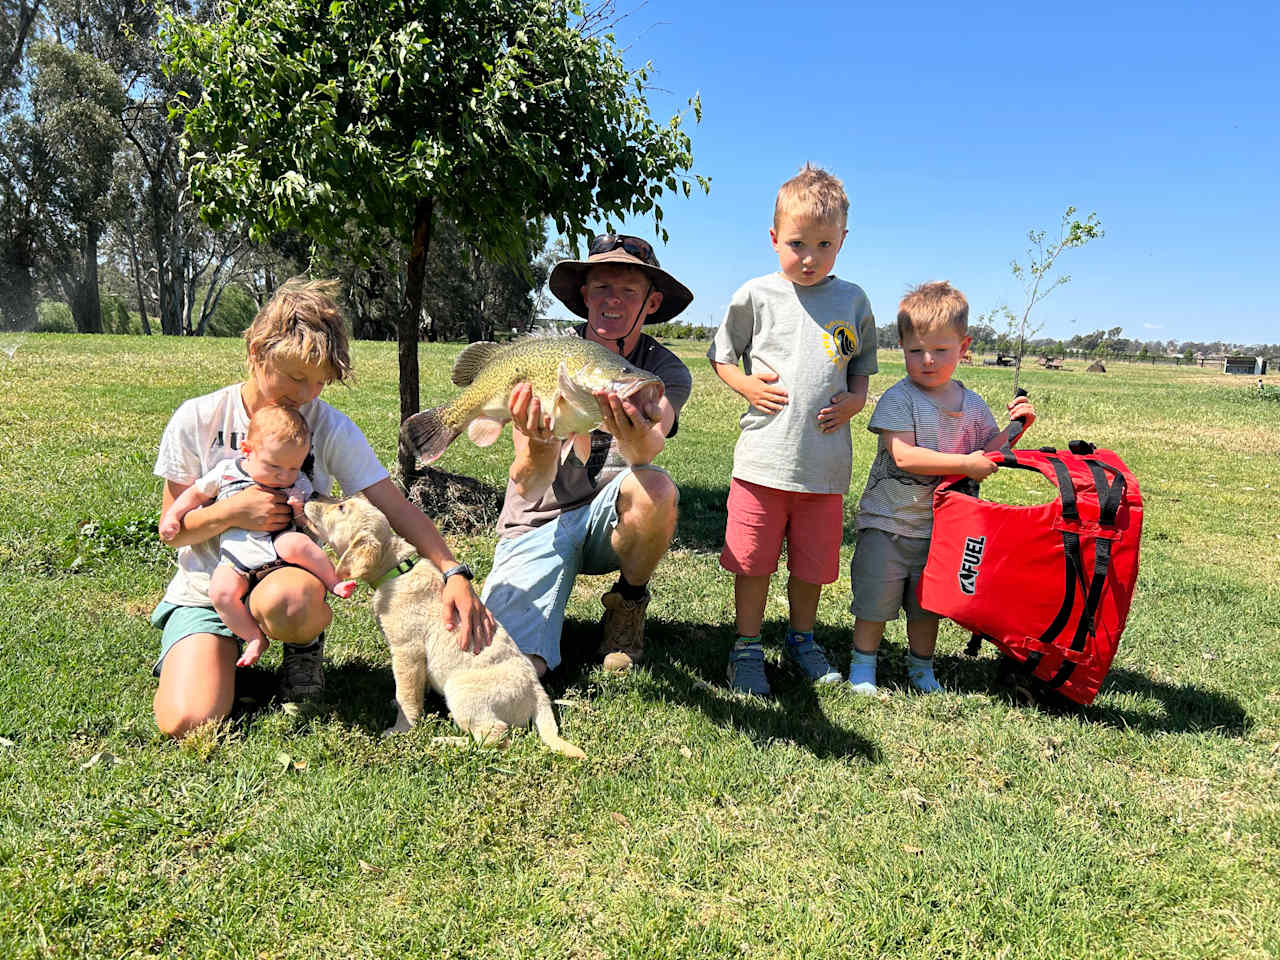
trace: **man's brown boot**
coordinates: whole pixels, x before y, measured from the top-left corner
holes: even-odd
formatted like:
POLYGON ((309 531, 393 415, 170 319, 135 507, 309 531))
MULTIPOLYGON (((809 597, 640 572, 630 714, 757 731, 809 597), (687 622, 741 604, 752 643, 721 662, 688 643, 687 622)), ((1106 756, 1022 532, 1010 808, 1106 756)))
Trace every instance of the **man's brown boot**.
POLYGON ((643 659, 645 613, 650 600, 650 594, 646 587, 643 597, 637 602, 628 601, 619 592, 612 590, 601 597, 605 610, 601 623, 602 639, 600 650, 605 670, 620 673, 628 671, 643 659))

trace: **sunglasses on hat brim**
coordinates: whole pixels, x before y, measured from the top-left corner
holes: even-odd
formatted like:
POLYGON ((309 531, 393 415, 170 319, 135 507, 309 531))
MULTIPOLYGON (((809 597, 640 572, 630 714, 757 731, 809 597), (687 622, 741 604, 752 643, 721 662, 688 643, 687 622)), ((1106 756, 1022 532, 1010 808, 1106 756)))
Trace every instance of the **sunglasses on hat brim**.
POLYGON ((659 261, 651 245, 643 239, 629 235, 602 234, 595 237, 590 245, 588 255, 597 256, 620 248, 625 252, 651 266, 660 267, 659 261))

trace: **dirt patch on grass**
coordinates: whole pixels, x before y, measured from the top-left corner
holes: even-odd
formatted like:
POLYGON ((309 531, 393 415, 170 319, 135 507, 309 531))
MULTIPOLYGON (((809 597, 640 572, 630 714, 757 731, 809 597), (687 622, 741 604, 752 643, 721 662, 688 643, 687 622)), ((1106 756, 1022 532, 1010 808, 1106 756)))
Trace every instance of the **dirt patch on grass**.
POLYGON ((429 466, 420 466, 407 480, 408 499, 430 516, 443 534, 480 534, 492 531, 499 516, 505 491, 470 476, 451 473, 429 466))

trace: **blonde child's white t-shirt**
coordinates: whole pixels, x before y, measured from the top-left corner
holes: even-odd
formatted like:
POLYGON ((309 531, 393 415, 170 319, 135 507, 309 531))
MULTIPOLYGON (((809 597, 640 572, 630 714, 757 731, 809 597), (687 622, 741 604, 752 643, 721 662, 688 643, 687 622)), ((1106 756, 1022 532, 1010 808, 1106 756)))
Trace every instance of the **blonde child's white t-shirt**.
MULTIPOLYGON (((194 484, 223 460, 236 456, 250 420, 242 402, 242 384, 236 384, 182 403, 163 432, 153 474, 179 484, 194 484)), ((345 495, 354 495, 389 476, 358 427, 344 414, 318 398, 297 409, 311 429, 314 467, 311 479, 316 492, 330 493, 336 480, 345 495)), ((208 606, 208 579, 219 561, 218 536, 178 549, 178 569, 166 591, 163 601, 184 606, 208 606)))
POLYGON ((797 285, 778 272, 748 281, 734 294, 706 355, 715 363, 740 364, 746 374, 771 371, 778 375, 777 385, 788 391, 788 403, 772 415, 749 405, 740 418, 741 433, 735 451, 732 477, 771 488, 805 493, 845 494, 850 485, 852 452, 850 425, 824 434, 819 427, 818 414, 837 394, 848 390, 850 377, 877 373, 875 318, 866 295, 859 286, 831 275, 812 287, 797 285))

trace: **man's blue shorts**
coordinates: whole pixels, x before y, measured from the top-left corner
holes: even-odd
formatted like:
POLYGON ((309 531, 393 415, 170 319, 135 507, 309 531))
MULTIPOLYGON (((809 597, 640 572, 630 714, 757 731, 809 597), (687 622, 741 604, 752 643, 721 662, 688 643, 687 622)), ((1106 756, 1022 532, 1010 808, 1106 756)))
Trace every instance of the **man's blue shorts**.
POLYGON ((541 657, 552 670, 561 662, 560 644, 565 608, 578 573, 602 574, 620 570, 620 561, 610 541, 618 522, 617 499, 621 483, 632 471, 626 470, 601 489, 592 501, 518 537, 500 540, 495 551, 493 567, 484 585, 482 601, 524 653, 541 657))

